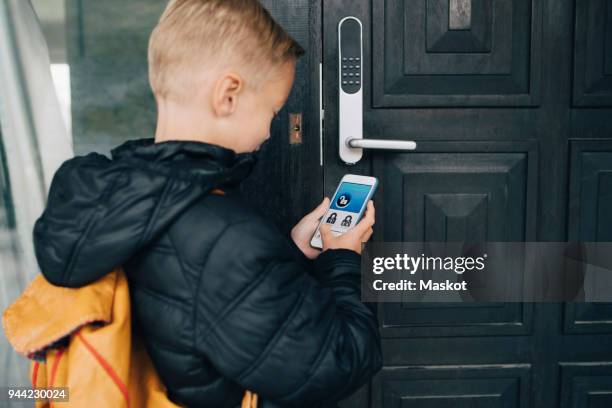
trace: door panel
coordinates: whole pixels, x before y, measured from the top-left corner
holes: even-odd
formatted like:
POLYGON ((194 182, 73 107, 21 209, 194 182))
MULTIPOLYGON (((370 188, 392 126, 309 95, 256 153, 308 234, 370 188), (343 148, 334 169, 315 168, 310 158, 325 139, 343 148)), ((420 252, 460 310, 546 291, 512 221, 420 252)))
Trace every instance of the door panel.
POLYGON ((601 106, 608 107, 612 106, 612 7, 609 1, 603 0, 592 0, 588 1, 576 1, 575 15, 574 73, 573 102, 575 106, 601 106))
POLYGON ((504 152, 502 147, 495 153, 495 143, 481 144, 480 149, 471 142, 464 146, 454 142, 451 146, 442 146, 445 152, 424 152, 427 147, 419 145, 419 153, 394 155, 388 154, 377 156, 374 160, 374 175, 385 180, 378 196, 383 196, 384 216, 383 233, 386 241, 462 241, 467 240, 520 241, 535 237, 534 219, 537 200, 536 191, 537 178, 535 146, 533 151, 522 151, 504 152))
POLYGON ((453 302, 443 303, 424 303, 383 303, 379 304, 381 332, 384 337, 397 337, 402 338, 440 336, 464 336, 519 335, 529 334, 532 322, 532 304, 483 302, 479 303, 457 303, 453 302))
POLYGON ((561 365, 562 388, 561 403, 561 408, 578 407, 583 407, 604 408, 612 406, 612 393, 610 392, 612 381, 612 363, 598 363, 594 364, 584 363, 565 363, 561 365))
POLYGON ((372 51, 374 60, 382 62, 373 66, 373 106, 377 108, 389 107, 434 106, 525 106, 537 105, 540 85, 541 29, 541 0, 453 0, 436 0, 418 1, 382 0, 372 2, 372 51))
POLYGON ((461 365, 446 367, 433 366, 417 367, 404 367, 389 369, 384 369, 374 382, 374 399, 382 402, 382 406, 389 407, 413 407, 426 408, 449 407, 457 408, 488 407, 529 407, 529 378, 531 374, 530 365, 520 364, 518 365, 498 365, 494 366, 476 365, 461 365))
MULTIPOLYGON (((569 239, 574 240, 607 242, 612 241, 612 141, 575 140, 571 142, 570 192, 569 225, 569 239)), ((604 333, 612 334, 612 303, 567 303, 564 308, 564 332, 571 334, 604 333)))

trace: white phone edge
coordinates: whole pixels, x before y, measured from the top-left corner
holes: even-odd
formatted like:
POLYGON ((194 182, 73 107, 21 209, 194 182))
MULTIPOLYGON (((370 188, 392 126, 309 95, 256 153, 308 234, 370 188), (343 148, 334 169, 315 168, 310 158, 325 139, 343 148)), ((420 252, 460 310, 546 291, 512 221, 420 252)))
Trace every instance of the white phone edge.
MULTIPOLYGON (((336 195, 341 185, 345 182, 361 184, 370 185, 371 187, 358 215, 357 220, 360 220, 367 206, 368 201, 370 200, 376 190, 378 184, 378 180, 376 177, 347 174, 339 182, 336 189, 331 197, 332 200, 336 195)), ((330 203, 319 223, 310 241, 311 247, 319 249, 322 249, 322 243, 320 238, 315 238, 317 233, 317 232, 324 221, 324 217, 331 206, 331 200, 330 203)))

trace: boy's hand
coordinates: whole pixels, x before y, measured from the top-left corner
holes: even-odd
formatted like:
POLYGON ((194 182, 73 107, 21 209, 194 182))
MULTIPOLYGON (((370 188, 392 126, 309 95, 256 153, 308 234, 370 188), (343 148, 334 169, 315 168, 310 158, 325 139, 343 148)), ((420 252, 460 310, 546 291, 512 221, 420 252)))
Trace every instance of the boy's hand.
POLYGON ((373 232, 373 226, 375 222, 375 208, 372 200, 369 199, 364 217, 351 229, 341 235, 336 236, 332 233, 330 225, 326 223, 322 224, 320 229, 323 248, 323 252, 327 249, 344 248, 352 250, 361 254, 362 250, 361 246, 362 242, 367 242, 370 238, 373 232))
POLYGON ((314 248, 310 246, 310 241, 315 232, 321 218, 325 213, 329 205, 329 198, 325 197, 321 203, 310 213, 304 217, 295 225, 291 231, 291 238, 304 254, 304 255, 310 259, 315 259, 321 252, 321 250, 314 248))

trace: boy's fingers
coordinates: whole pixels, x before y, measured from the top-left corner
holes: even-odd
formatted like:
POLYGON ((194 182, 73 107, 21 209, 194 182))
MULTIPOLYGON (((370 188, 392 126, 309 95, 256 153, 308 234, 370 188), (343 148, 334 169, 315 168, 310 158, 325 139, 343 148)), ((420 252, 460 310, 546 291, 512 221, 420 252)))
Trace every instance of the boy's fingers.
POLYGON ((361 242, 367 242, 370 238, 373 233, 373 229, 371 226, 361 237, 361 242))
POLYGON ((366 212, 364 216, 355 227, 353 231, 360 236, 364 234, 367 230, 373 226, 375 222, 375 212, 373 204, 371 200, 368 203, 366 212))
POLYGON ((330 233, 330 228, 329 224, 325 223, 323 223, 320 228, 320 231, 322 239, 327 239, 330 233))
MULTIPOLYGON (((367 241, 373 233, 373 227, 375 220, 375 213, 374 206, 372 200, 369 200, 366 211, 363 218, 351 229, 344 234, 351 234, 355 237, 359 237, 360 241, 363 242, 367 241)), ((332 235, 331 231, 331 227, 328 223, 323 223, 320 228, 320 232, 323 239, 328 239, 332 235)))
POLYGON ((372 200, 369 200, 367 207, 367 214, 366 215, 372 218, 372 222, 376 221, 375 220, 375 208, 372 200))
POLYGON ((312 217, 317 219, 321 218, 325 213, 329 205, 329 199, 328 197, 324 197, 323 201, 311 212, 312 217))
POLYGON ((346 234, 351 234, 354 238, 359 237, 360 240, 363 235, 364 235, 371 226, 366 219, 362 219, 355 227, 349 230, 346 234))

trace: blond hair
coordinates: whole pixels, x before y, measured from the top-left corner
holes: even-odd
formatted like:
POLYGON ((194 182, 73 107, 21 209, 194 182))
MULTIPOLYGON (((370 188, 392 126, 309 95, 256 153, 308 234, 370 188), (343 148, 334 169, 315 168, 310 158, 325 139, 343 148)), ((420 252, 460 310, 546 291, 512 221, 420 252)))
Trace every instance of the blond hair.
POLYGON ((285 62, 296 60, 305 53, 304 49, 274 20, 266 9, 256 0, 171 0, 160 18, 149 39, 148 57, 149 65, 149 78, 152 90, 156 96, 181 100, 187 99, 203 78, 206 70, 210 68, 232 66, 242 75, 247 85, 255 89, 260 89, 268 75, 285 62))

